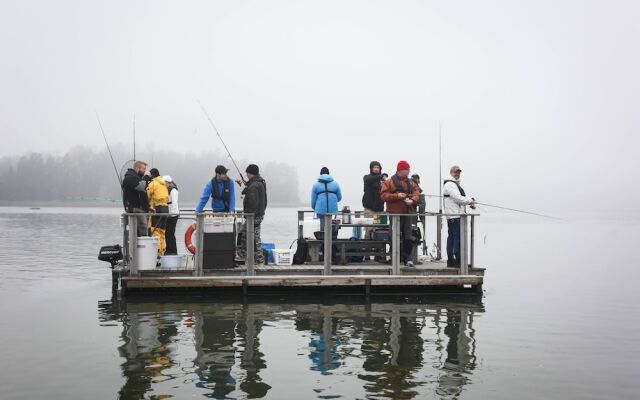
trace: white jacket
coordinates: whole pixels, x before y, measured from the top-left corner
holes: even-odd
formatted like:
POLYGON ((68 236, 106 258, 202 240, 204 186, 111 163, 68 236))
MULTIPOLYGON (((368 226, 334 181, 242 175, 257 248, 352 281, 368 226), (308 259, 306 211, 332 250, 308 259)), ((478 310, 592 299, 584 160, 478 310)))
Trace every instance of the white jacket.
MULTIPOLYGON (((443 212, 446 214, 462 214, 466 213, 466 205, 470 205, 473 201, 470 196, 462 196, 458 188, 454 182, 446 182, 443 187, 443 200, 444 208, 443 212)), ((448 216, 447 219, 459 218, 452 216, 448 216)), ((454 181, 453 177, 448 180, 454 181)), ((460 184, 460 180, 457 180, 458 184, 460 184)))
POLYGON ((170 200, 170 204, 168 204, 169 209, 169 213, 172 214, 179 215, 180 211, 179 210, 178 197, 179 199, 179 192, 177 188, 173 188, 170 192, 169 196, 170 200))

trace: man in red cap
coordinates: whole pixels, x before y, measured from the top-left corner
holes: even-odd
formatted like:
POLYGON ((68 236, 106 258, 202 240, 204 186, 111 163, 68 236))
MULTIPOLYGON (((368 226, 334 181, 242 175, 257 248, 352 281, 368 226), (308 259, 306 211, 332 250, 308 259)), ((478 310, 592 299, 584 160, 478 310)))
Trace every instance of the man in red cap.
POLYGON ((403 160, 397 163, 397 172, 383 183, 380 194, 382 199, 386 204, 386 211, 391 214, 403 214, 400 218, 400 223, 402 244, 401 259, 405 266, 410 267, 415 267, 412 258, 413 243, 412 230, 415 217, 410 214, 415 214, 415 208, 419 199, 419 189, 415 182, 409 178, 410 170, 410 164, 403 160))

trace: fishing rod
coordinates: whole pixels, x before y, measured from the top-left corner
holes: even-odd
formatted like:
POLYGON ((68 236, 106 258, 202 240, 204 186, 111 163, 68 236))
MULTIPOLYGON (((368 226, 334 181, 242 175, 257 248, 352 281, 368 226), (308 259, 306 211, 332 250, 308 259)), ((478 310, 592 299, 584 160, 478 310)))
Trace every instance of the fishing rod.
POLYGON ((218 137, 222 143, 229 157, 234 165, 240 176, 240 177, 245 184, 246 180, 237 164, 235 160, 232 156, 227 146, 215 125, 209 114, 204 107, 202 103, 198 100, 198 102, 201 108, 208 120, 218 137))
POLYGON ((134 112, 133 119, 133 160, 136 160, 136 125, 135 114, 134 112))
MULTIPOLYGON (((568 220, 557 217, 538 213, 522 210, 506 207, 479 202, 475 202, 475 204, 493 208, 501 209, 515 212, 527 214, 547 218, 564 221, 568 220)), ((424 195, 427 197, 438 197, 443 198, 443 196, 435 195, 424 195)))
POLYGON ((113 165, 115 174, 116 174, 120 187, 122 187, 122 181, 117 169, 111 150, 109 145, 98 113, 96 109, 95 111, 96 117, 103 137, 104 141, 113 165))

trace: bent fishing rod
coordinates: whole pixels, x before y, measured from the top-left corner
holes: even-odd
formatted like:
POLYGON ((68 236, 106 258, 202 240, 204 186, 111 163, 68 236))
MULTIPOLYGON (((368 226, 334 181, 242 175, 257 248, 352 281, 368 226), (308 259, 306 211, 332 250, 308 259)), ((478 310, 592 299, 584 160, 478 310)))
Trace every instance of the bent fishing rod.
POLYGON ((241 180, 245 183, 247 182, 236 162, 232 156, 227 146, 215 125, 209 114, 204 107, 202 103, 198 100, 199 105, 207 118, 214 131, 222 143, 227 153, 233 164, 240 176, 241 180))
MULTIPOLYGON (((538 213, 522 210, 502 206, 494 205, 480 202, 476 202, 473 204, 499 209, 515 212, 527 214, 547 218, 562 221, 566 221, 568 220, 557 217, 538 213)), ((435 197, 444 198, 444 196, 434 195, 424 195, 430 197, 435 197)))
POLYGON ((106 135, 104 130, 98 113, 96 109, 95 111, 96 117, 103 137, 105 144, 112 162, 113 168, 120 186, 121 188, 122 186, 122 181, 117 168, 109 145, 107 140, 106 135))

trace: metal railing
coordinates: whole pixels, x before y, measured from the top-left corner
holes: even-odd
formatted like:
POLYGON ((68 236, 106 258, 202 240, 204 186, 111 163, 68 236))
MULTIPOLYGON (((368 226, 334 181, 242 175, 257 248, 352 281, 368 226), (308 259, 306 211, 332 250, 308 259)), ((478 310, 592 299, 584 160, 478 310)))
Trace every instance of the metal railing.
MULTIPOLYGON (((400 217, 415 217, 416 221, 421 220, 426 221, 427 218, 436 218, 436 260, 442 260, 442 221, 448 217, 460 218, 460 244, 461 248, 460 261, 461 274, 466 275, 474 265, 475 227, 475 218, 480 214, 448 214, 431 212, 404 214, 391 214, 382 212, 374 214, 379 217, 384 215, 389 223, 377 223, 370 225, 363 224, 362 227, 389 227, 391 234, 391 265, 393 274, 400 274, 401 262, 400 258, 402 245, 400 223, 400 217)), ((355 218, 362 216, 363 212, 356 211, 348 213, 340 212, 318 216, 324 219, 323 245, 324 261, 324 275, 331 275, 332 257, 328 256, 332 254, 333 239, 332 235, 334 227, 333 222, 334 217, 342 217, 346 215, 355 218)), ((314 214, 314 210, 299 210, 298 215, 298 239, 303 239, 304 222, 306 214, 314 214)), ((347 224, 351 226, 359 226, 356 224, 347 224)), ((424 228, 426 236, 426 223, 424 228)))
MULTIPOLYGON (((192 255, 193 263, 192 272, 194 276, 204 276, 204 265, 203 261, 204 251, 204 233, 205 218, 212 217, 233 217, 234 221, 234 227, 233 232, 237 234, 236 229, 237 224, 243 220, 247 227, 244 232, 246 236, 246 256, 245 261, 246 273, 249 277, 255 275, 255 232, 253 227, 255 222, 255 217, 253 213, 235 212, 216 213, 208 212, 197 214, 193 211, 181 212, 178 216, 178 220, 187 220, 195 222, 196 227, 193 235, 195 238, 195 254, 192 255)), ((133 276, 139 276, 137 251, 138 245, 138 230, 139 218, 142 217, 146 220, 150 216, 172 216, 172 214, 130 213, 123 213, 122 216, 124 257, 129 268, 129 274, 133 276)))
MULTIPOLYGON (((475 238, 475 218, 480 214, 448 214, 427 212, 423 213, 401 214, 376 213, 377 216, 386 216, 388 223, 378 223, 360 226, 365 227, 390 227, 391 263, 392 274, 400 276, 401 268, 401 249, 402 245, 400 223, 400 217, 407 216, 415 218, 416 223, 421 220, 425 221, 429 218, 436 218, 436 260, 440 260, 442 256, 442 220, 447 217, 460 217, 460 230, 461 252, 460 273, 466 276, 475 264, 474 254, 475 238)), ((220 217, 234 217, 234 233, 239 219, 244 219, 246 239, 246 253, 245 264, 247 276, 255 276, 255 264, 254 229, 255 218, 253 214, 244 212, 218 213, 207 212, 196 214, 193 210, 179 213, 178 220, 186 220, 195 221, 196 227, 194 234, 195 238, 195 254, 193 254, 193 264, 192 275, 197 276, 204 276, 204 219, 209 216, 220 217)), ((125 213, 122 216, 124 257, 131 276, 139 276, 137 257, 138 240, 137 231, 140 216, 145 218, 159 214, 125 213)), ((320 217, 324 219, 323 250, 324 257, 323 264, 323 275, 332 275, 333 218, 348 215, 352 218, 363 216, 362 212, 357 212, 327 214, 320 217)), ((300 210, 298 214, 298 239, 303 239, 305 215, 315 212, 311 210, 300 210)), ((351 227, 357 227, 357 224, 346 224, 351 227)), ((424 229, 426 235, 426 223, 424 229)), ((172 214, 161 214, 168 216, 172 214)))

